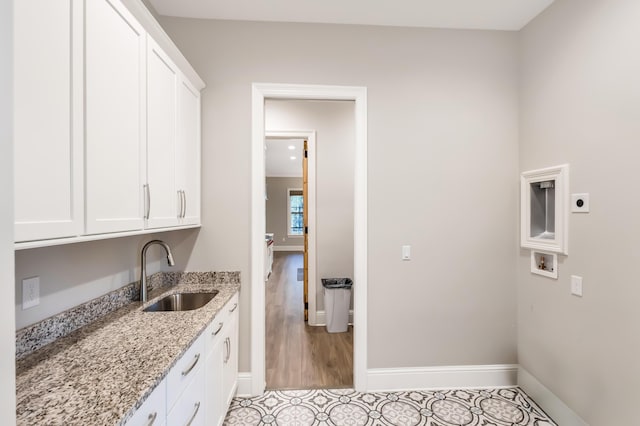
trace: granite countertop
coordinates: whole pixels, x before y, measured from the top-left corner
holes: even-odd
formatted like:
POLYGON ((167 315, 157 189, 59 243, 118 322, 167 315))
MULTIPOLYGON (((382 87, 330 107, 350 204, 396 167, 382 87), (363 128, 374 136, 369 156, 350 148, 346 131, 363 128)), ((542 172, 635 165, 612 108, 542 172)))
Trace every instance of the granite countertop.
POLYGON ((110 425, 123 424, 144 401, 180 357, 202 332, 218 312, 240 288, 240 283, 201 283, 182 283, 172 287, 151 291, 148 303, 134 302, 40 349, 16 362, 17 425, 110 425), (214 289, 220 291, 213 300, 200 309, 180 312, 142 312, 143 308, 165 295, 181 292, 209 291, 214 289))

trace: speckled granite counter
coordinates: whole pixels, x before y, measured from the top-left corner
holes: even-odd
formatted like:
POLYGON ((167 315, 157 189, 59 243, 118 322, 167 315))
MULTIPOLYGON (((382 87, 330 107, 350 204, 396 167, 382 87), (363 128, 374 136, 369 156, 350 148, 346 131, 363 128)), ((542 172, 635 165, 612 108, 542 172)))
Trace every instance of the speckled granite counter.
POLYGON ((222 307, 240 288, 239 279, 206 279, 213 274, 193 274, 186 282, 152 291, 148 303, 133 302, 17 361, 16 365, 17 407, 17 425, 121 425, 144 401, 189 346, 202 332, 222 307), (180 312, 142 312, 143 308, 165 295, 180 292, 209 291, 213 289, 220 291, 213 300, 200 309, 180 312))

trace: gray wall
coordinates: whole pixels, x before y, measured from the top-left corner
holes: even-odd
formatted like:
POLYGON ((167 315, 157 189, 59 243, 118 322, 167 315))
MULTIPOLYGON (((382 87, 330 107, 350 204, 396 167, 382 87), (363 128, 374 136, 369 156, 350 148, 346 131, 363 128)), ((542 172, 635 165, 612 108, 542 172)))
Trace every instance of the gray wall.
POLYGON ((590 425, 638 424, 637 408, 640 378, 640 287, 637 282, 637 268, 640 261, 638 215, 640 200, 638 196, 638 159, 640 155, 640 58, 638 41, 640 37, 640 3, 636 0, 558 0, 521 32, 521 171, 570 162, 570 191, 591 193, 591 214, 571 214, 569 225, 569 256, 560 260, 559 279, 555 281, 529 274, 529 251, 521 251, 518 268, 518 355, 520 364, 559 397, 590 425), (584 277, 584 296, 580 298, 570 295, 570 275, 584 277))
POLYGON ((316 309, 320 311, 324 310, 324 302, 321 278, 340 277, 353 278, 354 268, 354 170, 355 140, 355 103, 351 101, 267 100, 265 104, 265 130, 316 130, 316 225, 316 275, 315 279, 316 291, 316 309))
POLYGON ((303 236, 288 236, 287 221, 288 221, 287 206, 287 193, 288 189, 302 189, 302 178, 288 177, 266 177, 268 199, 265 204, 266 206, 266 231, 274 234, 274 246, 279 247, 304 246, 304 241, 303 236))
MULTIPOLYGON (((158 247, 149 248, 147 273, 151 274, 160 270, 184 270, 195 241, 198 230, 180 231, 73 244, 35 249, 16 251, 15 256, 15 327, 19 329, 61 312, 138 280, 140 271, 140 250, 146 242, 158 237, 170 244, 177 266, 168 268, 162 249, 158 247), (22 279, 34 276, 40 276, 40 305, 22 311, 22 279)), ((208 268, 204 262, 201 267, 208 268)))
MULTIPOLYGON (((296 83, 367 86, 368 90, 368 266, 368 368, 507 363, 516 362, 516 291, 518 176, 518 109, 517 34, 508 32, 460 31, 358 26, 260 23, 163 18, 161 23, 208 85, 203 94, 203 153, 204 224, 187 267, 194 270, 211 261, 218 268, 242 270, 244 284, 250 281, 250 192, 251 82, 296 83), (412 244, 413 261, 401 262, 401 245, 412 244)), ((244 287, 241 295, 240 342, 240 371, 250 370, 250 288, 244 287)))
POLYGON ((13 288, 11 284, 14 272, 13 235, 13 166, 13 95, 13 47, 13 0, 0 0, 0 94, 0 161, 0 192, 4 199, 0 206, 0 281, 3 285, 3 296, 0 302, 0 355, 0 413, 3 413, 3 423, 10 425, 15 425, 15 406, 16 401, 15 392, 15 323, 13 301, 13 288))

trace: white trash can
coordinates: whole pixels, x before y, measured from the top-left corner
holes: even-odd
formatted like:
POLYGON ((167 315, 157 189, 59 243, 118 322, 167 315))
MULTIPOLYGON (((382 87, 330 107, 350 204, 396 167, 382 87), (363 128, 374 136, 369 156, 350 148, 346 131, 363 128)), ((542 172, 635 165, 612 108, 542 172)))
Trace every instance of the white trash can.
POLYGON ((348 328, 349 310, 351 298, 351 294, 352 280, 348 278, 332 278, 324 279, 323 277, 322 282, 324 289, 324 300, 326 319, 326 326, 327 332, 332 333, 346 332, 348 328))

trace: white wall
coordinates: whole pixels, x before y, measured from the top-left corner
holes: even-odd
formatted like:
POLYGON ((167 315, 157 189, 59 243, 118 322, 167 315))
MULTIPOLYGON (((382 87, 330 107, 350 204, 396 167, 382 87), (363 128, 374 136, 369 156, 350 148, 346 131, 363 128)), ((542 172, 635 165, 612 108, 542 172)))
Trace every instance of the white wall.
MULTIPOLYGON (((515 267, 517 258, 518 152, 518 100, 517 37, 515 33, 356 26, 234 22, 164 18, 160 22, 207 84, 203 97, 203 188, 206 195, 203 205, 205 223, 188 266, 196 269, 204 262, 213 261, 218 268, 241 270, 245 285, 250 282, 250 176, 251 82, 262 82, 366 86, 368 90, 368 197, 369 201, 368 368, 511 363, 516 361, 515 267), (401 245, 413 246, 413 261, 401 262, 401 245)), ((248 309, 242 309, 240 323, 240 371, 250 371, 250 319, 248 309)), ((240 303, 250 307, 250 289, 243 287, 240 303)))
POLYGON ((0 192, 5 200, 0 205, 0 282, 4 283, 3 288, 3 296, 0 302, 0 354, 0 411, 4 424, 15 425, 15 323, 13 301, 13 288, 10 283, 13 279, 14 264, 13 243, 13 125, 13 25, 12 21, 13 13, 13 0, 0 0, 0 94, 0 161, 0 192))
POLYGON ((314 179, 316 186, 316 278, 315 276, 317 310, 324 311, 324 302, 321 278, 354 277, 354 177, 355 133, 355 103, 351 101, 269 100, 265 101, 265 127, 267 131, 284 130, 316 130, 316 175, 314 179))
POLYGON ((571 214, 569 225, 569 256, 560 261, 558 281, 529 274, 529 251, 521 251, 518 264, 518 356, 520 364, 591 425, 638 424, 637 408, 640 378, 640 288, 637 277, 637 267, 640 263, 638 215, 640 204, 638 193, 638 159, 640 155, 640 56, 638 45, 640 38, 640 3, 636 0, 556 0, 553 5, 521 32, 521 144, 520 171, 568 162, 571 166, 570 191, 591 193, 591 214, 571 214), (584 277, 584 296, 580 298, 570 295, 570 275, 584 277))

